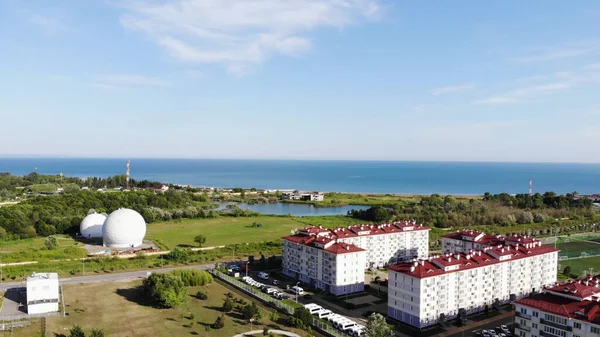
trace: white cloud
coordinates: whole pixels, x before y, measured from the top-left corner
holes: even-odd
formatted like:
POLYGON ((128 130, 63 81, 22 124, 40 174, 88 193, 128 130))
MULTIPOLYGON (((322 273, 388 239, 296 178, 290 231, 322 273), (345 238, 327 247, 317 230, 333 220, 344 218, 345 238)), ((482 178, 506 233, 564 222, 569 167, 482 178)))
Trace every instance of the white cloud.
POLYGON ((471 89, 474 88, 474 84, 465 84, 461 85, 451 86, 436 88, 432 90, 432 94, 437 96, 438 95, 453 93, 463 92, 471 89))
POLYGON ((45 34, 50 35, 55 35, 62 32, 69 31, 70 29, 68 26, 61 22, 60 18, 49 16, 45 16, 37 14, 33 14, 29 17, 28 21, 33 24, 39 27, 45 34))
POLYGON ((125 12, 120 18, 121 23, 126 28, 146 34, 153 41, 164 48, 172 56, 180 61, 219 64, 233 74, 242 75, 247 73, 253 65, 261 64, 271 55, 278 54, 297 56, 312 48, 311 33, 318 29, 330 27, 339 28, 371 18, 375 18, 380 11, 379 0, 226 0, 162 0, 158 1, 144 0, 135 1, 131 0, 119 5, 125 12))
POLYGON ((596 72, 585 72, 577 74, 570 72, 558 72, 551 76, 540 76, 540 78, 545 78, 551 81, 523 87, 498 95, 494 95, 484 99, 475 100, 470 103, 474 104, 493 104, 520 103, 534 100, 542 96, 564 91, 586 84, 600 83, 600 73, 596 72))

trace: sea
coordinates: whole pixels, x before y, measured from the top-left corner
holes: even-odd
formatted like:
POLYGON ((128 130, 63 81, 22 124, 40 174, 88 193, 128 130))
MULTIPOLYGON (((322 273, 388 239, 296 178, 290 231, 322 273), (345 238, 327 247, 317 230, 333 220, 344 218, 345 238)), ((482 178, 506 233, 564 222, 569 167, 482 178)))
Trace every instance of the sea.
MULTIPOLYGON (((223 159, 131 159, 131 178, 139 180, 146 179, 168 183, 207 187, 315 190, 333 192, 417 194, 429 194, 480 195, 486 192, 495 193, 528 193, 530 179, 533 184, 533 193, 551 191, 559 193, 577 192, 583 194, 600 193, 600 164, 540 163, 444 162, 390 161, 327 161, 305 160, 245 160, 223 159)), ((0 172, 9 172, 15 175, 25 175, 35 171, 41 174, 63 174, 67 176, 88 177, 105 177, 126 173, 126 159, 76 158, 9 158, 0 158, 0 172)))

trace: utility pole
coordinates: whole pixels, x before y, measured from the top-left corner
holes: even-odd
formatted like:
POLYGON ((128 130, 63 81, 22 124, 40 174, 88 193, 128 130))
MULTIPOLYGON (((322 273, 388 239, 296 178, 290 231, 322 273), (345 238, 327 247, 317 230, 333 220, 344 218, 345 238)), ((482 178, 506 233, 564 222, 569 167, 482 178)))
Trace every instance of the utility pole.
POLYGON ((85 276, 85 254, 83 259, 82 257, 82 276, 85 276))

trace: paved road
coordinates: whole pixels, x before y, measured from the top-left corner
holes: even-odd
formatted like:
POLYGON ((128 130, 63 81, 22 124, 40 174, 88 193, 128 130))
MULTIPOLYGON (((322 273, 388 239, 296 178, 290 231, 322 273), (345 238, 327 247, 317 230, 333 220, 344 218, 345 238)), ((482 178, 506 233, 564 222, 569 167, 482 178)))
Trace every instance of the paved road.
MULTIPOLYGON (((272 333, 284 336, 293 337, 300 337, 299 335, 288 331, 278 330, 269 330, 270 333, 272 333)), ((255 330, 244 333, 238 334, 232 337, 241 337, 249 335, 254 335, 263 334, 263 330, 255 330)))
MULTIPOLYGON (((184 268, 201 269, 205 270, 214 267, 214 263, 212 264, 195 265, 182 267, 174 267, 158 269, 150 269, 138 271, 120 273, 100 274, 96 274, 94 273, 89 276, 84 276, 65 278, 61 278, 60 281, 61 285, 71 284, 86 283, 121 281, 133 280, 145 277, 148 272, 157 273, 162 273, 171 271, 175 269, 184 268)), ((0 283, 0 291, 6 291, 6 289, 25 286, 23 282, 0 283)))
POLYGON ((475 335, 473 331, 479 331, 493 329, 501 325, 507 325, 510 330, 512 323, 513 325, 513 317, 505 319, 496 321, 492 323, 488 324, 478 327, 474 330, 465 331, 464 334, 462 332, 454 334, 448 337, 470 337, 475 336, 475 335))

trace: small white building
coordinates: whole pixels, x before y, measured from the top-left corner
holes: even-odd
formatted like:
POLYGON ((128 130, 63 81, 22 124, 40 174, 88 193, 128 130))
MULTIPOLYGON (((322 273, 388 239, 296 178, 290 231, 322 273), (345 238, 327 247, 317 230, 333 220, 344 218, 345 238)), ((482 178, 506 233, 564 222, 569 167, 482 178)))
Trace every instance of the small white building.
POLYGON ((27 311, 29 315, 47 313, 59 311, 59 281, 57 273, 32 273, 27 279, 26 291, 27 303, 27 311))

